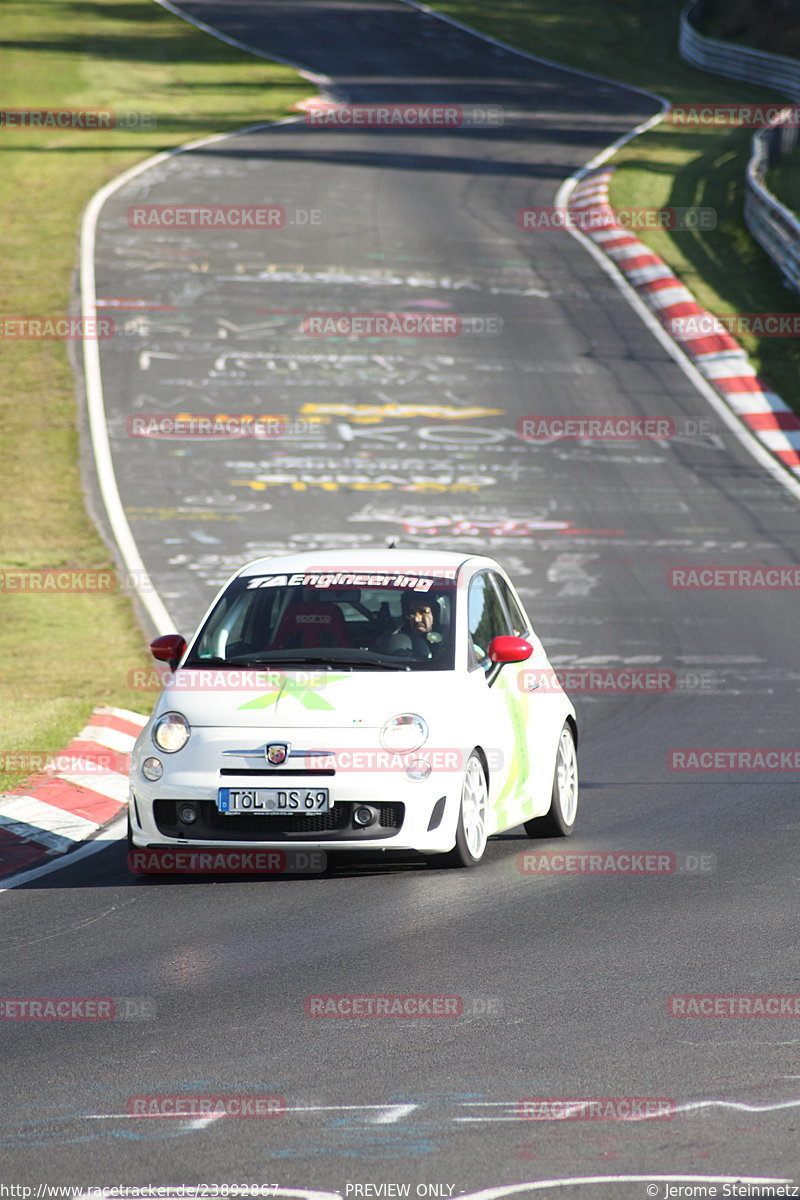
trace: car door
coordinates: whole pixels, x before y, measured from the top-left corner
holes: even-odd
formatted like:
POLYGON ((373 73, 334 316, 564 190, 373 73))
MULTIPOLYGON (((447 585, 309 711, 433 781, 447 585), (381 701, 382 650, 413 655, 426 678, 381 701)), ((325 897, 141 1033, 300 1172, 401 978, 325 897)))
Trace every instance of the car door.
POLYGON ((520 764, 524 763, 524 779, 519 779, 520 789, 515 795, 517 806, 515 824, 546 812, 550 804, 553 773, 558 740, 568 706, 542 645, 536 636, 529 618, 507 579, 498 572, 494 580, 508 616, 513 633, 526 639, 533 647, 533 654, 525 661, 504 667, 509 686, 508 703, 512 705, 512 686, 516 705, 515 730, 520 738, 524 736, 526 751, 520 750, 520 764))
POLYGON ((529 773, 527 728, 524 716, 525 700, 518 683, 519 664, 492 664, 487 657, 488 646, 495 637, 512 633, 511 619, 499 591, 497 573, 486 568, 476 573, 468 584, 468 670, 472 687, 476 690, 480 724, 479 735, 489 763, 490 786, 489 795, 489 834, 518 824, 523 803, 527 794, 526 783, 529 773))

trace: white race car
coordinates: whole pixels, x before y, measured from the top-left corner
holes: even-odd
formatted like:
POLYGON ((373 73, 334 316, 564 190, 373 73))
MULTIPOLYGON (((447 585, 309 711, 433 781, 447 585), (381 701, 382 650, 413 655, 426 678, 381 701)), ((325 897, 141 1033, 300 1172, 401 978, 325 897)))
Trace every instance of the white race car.
POLYGON ((131 848, 255 849, 418 852, 461 867, 480 862, 489 836, 520 825, 533 837, 570 835, 576 818, 578 791, 576 717, 504 569, 490 558, 432 551, 391 549, 329 551, 261 559, 245 565, 220 591, 188 647, 177 633, 156 638, 150 649, 173 671, 133 750, 130 775, 129 844, 131 848))

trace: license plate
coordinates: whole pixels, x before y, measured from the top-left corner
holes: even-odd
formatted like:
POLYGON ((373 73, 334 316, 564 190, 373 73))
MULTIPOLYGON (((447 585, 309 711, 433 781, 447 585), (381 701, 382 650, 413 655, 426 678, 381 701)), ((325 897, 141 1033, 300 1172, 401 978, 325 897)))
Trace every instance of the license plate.
POLYGON ((238 788, 220 788, 218 795, 217 807, 220 812, 231 814, 251 814, 255 813, 288 814, 329 812, 331 805, 328 788, 294 788, 290 789, 238 788))

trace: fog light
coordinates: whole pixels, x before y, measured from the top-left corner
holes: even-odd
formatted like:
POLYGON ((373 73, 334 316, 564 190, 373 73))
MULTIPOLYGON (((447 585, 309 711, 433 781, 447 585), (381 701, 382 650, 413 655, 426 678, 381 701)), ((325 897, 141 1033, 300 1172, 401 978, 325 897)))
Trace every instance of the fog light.
POLYGON ((160 760, 155 757, 148 757, 143 761, 141 770, 145 778, 151 781, 156 781, 160 779, 163 773, 163 766, 160 760))
POLYGON ((375 822, 377 815, 373 809, 367 806, 360 806, 353 812, 353 824, 362 827, 367 826, 375 822))
POLYGON ((197 818, 197 811, 194 805, 190 804, 182 804, 178 811, 178 815, 181 822, 187 824, 191 824, 195 822, 197 818))
POLYGON ((405 774, 408 779, 414 781, 424 781, 430 776, 432 769, 430 762, 424 759, 416 759, 408 763, 405 768, 405 774))

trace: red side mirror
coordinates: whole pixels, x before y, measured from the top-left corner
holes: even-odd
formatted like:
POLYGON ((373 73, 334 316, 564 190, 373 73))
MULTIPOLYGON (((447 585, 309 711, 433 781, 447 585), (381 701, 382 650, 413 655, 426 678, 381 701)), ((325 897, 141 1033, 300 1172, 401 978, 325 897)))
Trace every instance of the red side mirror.
POLYGON ((161 635, 150 643, 150 649, 153 656, 156 660, 168 663, 173 671, 186 650, 186 643, 183 637, 178 634, 161 635))
POLYGON ((488 648, 488 657, 492 663, 507 663, 520 662, 529 658, 535 652, 533 647, 525 638, 509 635, 501 635, 492 639, 488 648))

